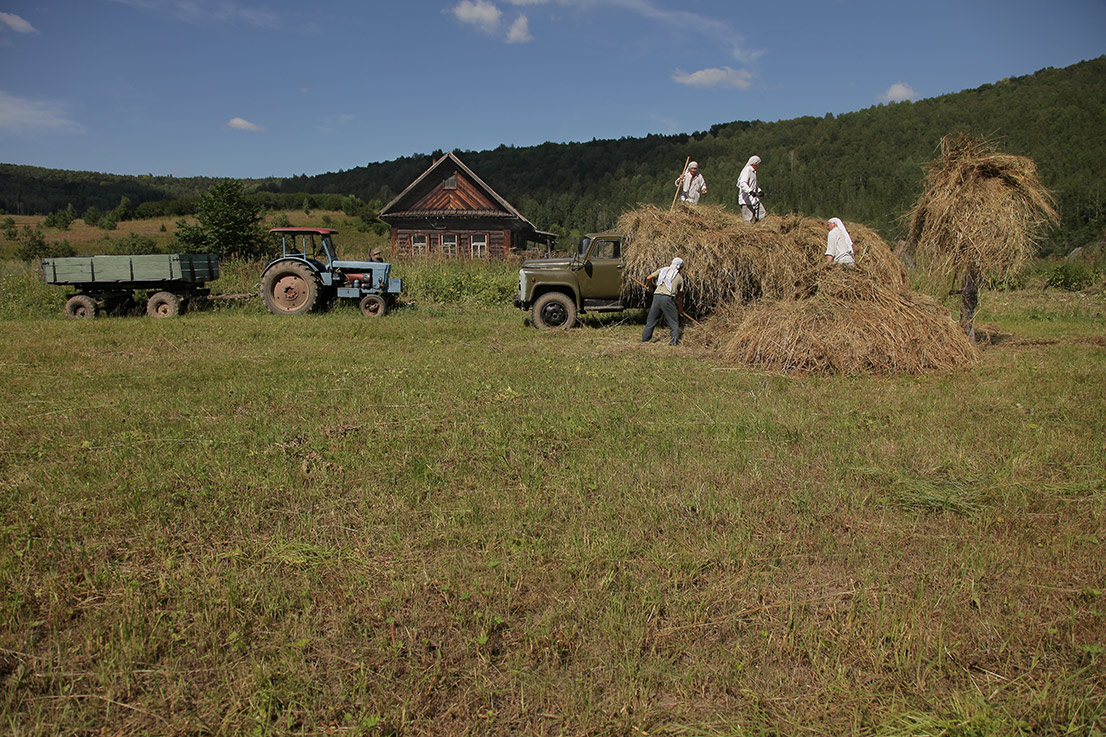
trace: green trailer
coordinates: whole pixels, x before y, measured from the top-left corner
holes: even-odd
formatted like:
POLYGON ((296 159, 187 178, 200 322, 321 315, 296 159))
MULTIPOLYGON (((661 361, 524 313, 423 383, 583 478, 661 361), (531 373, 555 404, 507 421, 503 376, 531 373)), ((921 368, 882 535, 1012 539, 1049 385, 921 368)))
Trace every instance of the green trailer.
POLYGON ((168 317, 177 315, 192 303, 208 299, 210 292, 205 283, 219 278, 219 261, 217 256, 209 254, 150 254, 146 255, 100 255, 81 257, 43 258, 41 268, 45 283, 70 287, 73 292, 66 302, 65 313, 71 317, 93 318, 100 312, 121 312, 137 308, 144 299, 147 314, 154 317, 168 317))

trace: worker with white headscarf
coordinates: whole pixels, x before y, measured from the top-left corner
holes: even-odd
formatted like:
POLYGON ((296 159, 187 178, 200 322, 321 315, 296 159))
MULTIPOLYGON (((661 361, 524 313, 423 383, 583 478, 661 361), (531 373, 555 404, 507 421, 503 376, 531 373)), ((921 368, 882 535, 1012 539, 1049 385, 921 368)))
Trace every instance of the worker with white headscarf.
POLYGON ((835 263, 849 265, 854 265, 855 261, 853 249, 853 242, 842 221, 835 217, 827 221, 828 230, 826 255, 826 263, 835 263))
POLYGON ((663 315, 669 327, 670 333, 669 345, 677 345, 680 338, 679 316, 680 308, 678 301, 682 301, 683 279, 680 270, 684 262, 682 258, 676 257, 672 261, 670 266, 657 269, 646 277, 646 285, 655 280, 656 286, 652 302, 640 342, 647 343, 652 339, 654 330, 663 315))
POLYGON ((691 161, 688 165, 686 170, 681 177, 676 180, 675 184, 680 188, 679 195, 679 201, 690 204, 698 204, 701 195, 707 191, 704 177, 699 173, 697 162, 691 161))
POLYGON ((757 178, 757 169, 762 160, 758 155, 752 155, 742 170, 737 184, 742 211, 742 217, 747 222, 756 222, 763 218, 766 212, 760 200, 763 195, 763 190, 758 187, 757 178))

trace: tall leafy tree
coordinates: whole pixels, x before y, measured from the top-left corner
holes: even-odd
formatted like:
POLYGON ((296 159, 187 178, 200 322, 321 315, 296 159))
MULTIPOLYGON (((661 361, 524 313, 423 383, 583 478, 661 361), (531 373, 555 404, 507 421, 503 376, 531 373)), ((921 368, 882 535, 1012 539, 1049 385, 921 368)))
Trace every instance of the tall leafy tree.
POLYGON ((222 256, 236 255, 249 258, 258 257, 264 253, 264 238, 261 226, 260 207, 247 199, 242 182, 226 180, 216 184, 201 196, 197 211, 198 224, 190 224, 183 220, 178 221, 177 241, 186 249, 198 252, 212 253, 222 256))

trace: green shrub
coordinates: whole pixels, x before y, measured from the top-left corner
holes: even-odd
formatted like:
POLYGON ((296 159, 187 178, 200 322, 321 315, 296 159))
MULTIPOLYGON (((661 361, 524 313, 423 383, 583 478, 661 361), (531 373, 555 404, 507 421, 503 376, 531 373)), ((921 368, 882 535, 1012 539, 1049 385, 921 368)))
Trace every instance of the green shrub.
POLYGON ((50 243, 45 240, 41 232, 37 230, 26 230, 21 245, 15 250, 15 258, 24 261, 32 261, 40 258, 73 256, 76 252, 66 239, 59 242, 50 243))
POLYGON ((153 238, 136 233, 132 233, 111 242, 110 252, 114 254, 129 255, 142 254, 165 253, 170 252, 153 238))
POLYGON ((1096 277, 1094 270, 1084 263, 1077 261, 1062 261, 1046 268, 1043 273, 1046 287, 1051 287, 1063 289, 1067 291, 1080 291, 1092 285, 1096 277))

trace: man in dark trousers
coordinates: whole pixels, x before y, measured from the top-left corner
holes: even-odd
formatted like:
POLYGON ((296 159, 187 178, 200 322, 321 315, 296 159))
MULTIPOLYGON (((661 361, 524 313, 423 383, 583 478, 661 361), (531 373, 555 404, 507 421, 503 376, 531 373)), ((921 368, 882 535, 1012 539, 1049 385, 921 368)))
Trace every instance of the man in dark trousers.
POLYGON ((643 343, 651 341, 655 328, 663 315, 670 329, 670 345, 677 345, 680 337, 679 314, 678 300, 682 298, 683 280, 680 270, 684 260, 676 256, 670 266, 657 269, 646 278, 646 284, 655 281, 656 286, 646 325, 641 338, 643 343))

